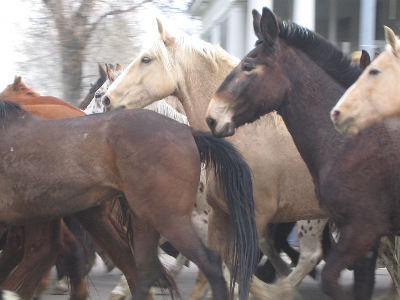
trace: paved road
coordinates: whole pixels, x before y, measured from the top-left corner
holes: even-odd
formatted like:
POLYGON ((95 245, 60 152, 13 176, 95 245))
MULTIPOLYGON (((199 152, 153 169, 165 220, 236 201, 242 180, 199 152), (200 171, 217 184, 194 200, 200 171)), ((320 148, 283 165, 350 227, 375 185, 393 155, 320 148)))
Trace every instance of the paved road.
MULTIPOLYGON (((96 264, 89 276, 88 281, 90 289, 90 298, 93 300, 107 300, 111 291, 119 280, 121 273, 119 270, 113 270, 110 274, 105 272, 106 268, 98 256, 96 264)), ((314 280, 310 277, 307 277, 298 289, 300 296, 295 299, 316 300, 329 300, 329 298, 321 292, 319 281, 314 280)), ((183 299, 187 299, 194 284, 197 272, 197 267, 192 263, 189 268, 185 268, 178 276, 177 281, 183 299)), ((387 269, 377 269, 376 274, 376 282, 374 296, 377 297, 383 295, 388 289, 391 283, 391 279, 386 270, 387 269)), ((45 300, 68 300, 68 295, 50 295, 52 288, 40 299, 45 300)), ((341 284, 348 286, 352 284, 352 272, 348 271, 344 271, 340 280, 341 284)), ((169 298, 159 293, 159 290, 155 296, 155 300, 164 300, 169 298)), ((323 262, 318 266, 318 270, 322 270, 323 262)), ((171 261, 168 257, 167 262, 171 261)), ((52 277, 56 276, 53 272, 52 277)))

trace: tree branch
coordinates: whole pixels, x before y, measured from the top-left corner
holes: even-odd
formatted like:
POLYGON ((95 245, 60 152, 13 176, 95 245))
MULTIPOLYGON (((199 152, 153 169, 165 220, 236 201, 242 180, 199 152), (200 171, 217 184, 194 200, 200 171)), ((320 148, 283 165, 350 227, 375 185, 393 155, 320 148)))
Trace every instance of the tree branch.
POLYGON ((89 36, 96 28, 100 22, 108 16, 113 15, 117 15, 133 11, 145 4, 148 3, 153 2, 153 0, 144 0, 144 1, 134 6, 132 6, 129 8, 122 10, 122 9, 110 11, 105 13, 98 18, 94 23, 92 23, 88 31, 89 36))

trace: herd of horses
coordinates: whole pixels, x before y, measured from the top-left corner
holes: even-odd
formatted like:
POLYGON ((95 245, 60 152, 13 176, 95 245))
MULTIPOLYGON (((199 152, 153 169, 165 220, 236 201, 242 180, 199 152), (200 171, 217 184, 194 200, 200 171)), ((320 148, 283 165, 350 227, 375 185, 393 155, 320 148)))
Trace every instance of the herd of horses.
POLYGON ((321 240, 329 218, 337 227, 340 235, 324 258, 326 263, 321 275, 323 291, 335 300, 352 299, 338 284, 341 270, 350 267, 354 269, 354 299, 370 299, 373 291, 376 259, 379 251, 397 287, 400 283, 400 272, 394 238, 400 231, 399 205, 400 201, 399 121, 395 95, 400 51, 396 37, 390 29, 386 29, 387 49, 363 69, 319 35, 294 23, 280 20, 266 7, 261 15, 253 9, 254 30, 258 39, 254 49, 240 61, 219 47, 191 37, 171 35, 157 19, 159 37, 124 70, 108 66, 81 105, 82 110, 57 98, 42 96, 22 86, 20 76, 0 94, 0 154, 0 233, 7 231, 7 240, 0 257, 0 282, 4 299, 9 296, 5 290, 15 291, 23 299, 32 299, 41 280, 60 256, 65 259, 71 286, 70 299, 86 299, 88 295, 81 246, 62 217, 70 216, 84 228, 121 271, 134 299, 149 299, 152 286, 167 288, 172 298, 180 296, 173 278, 160 262, 157 252, 161 237, 200 268, 191 300, 202 298, 208 283, 214 299, 231 299, 237 282, 239 299, 248 299, 249 293, 258 299, 290 299, 294 289, 323 257, 321 240), (273 244, 269 224, 299 221, 300 258, 294 270, 290 271, 273 244), (278 284, 268 284, 253 276, 259 257, 259 249, 267 255, 281 277, 278 284), (173 96, 183 106, 187 121, 176 121, 179 114, 161 99, 173 96), (228 288, 221 263, 229 269, 230 284, 228 288), (174 112, 172 118, 166 116, 165 110, 174 112), (206 235, 199 234, 206 223, 206 235), (197 217, 203 226, 195 226, 197 217))

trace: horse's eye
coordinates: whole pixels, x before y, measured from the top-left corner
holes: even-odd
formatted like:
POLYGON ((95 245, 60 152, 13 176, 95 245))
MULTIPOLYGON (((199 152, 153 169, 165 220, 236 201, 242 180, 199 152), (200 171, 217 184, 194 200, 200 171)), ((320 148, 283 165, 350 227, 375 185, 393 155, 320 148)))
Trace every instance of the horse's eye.
POLYGON ((376 69, 371 69, 369 72, 369 74, 374 75, 378 75, 376 74, 380 73, 380 71, 376 69))
POLYGON ((97 94, 96 92, 95 97, 97 99, 101 98, 102 95, 101 94, 97 94))
POLYGON ((243 67, 243 71, 250 71, 254 69, 254 67, 250 64, 244 64, 243 67))
POLYGON ((141 62, 146 63, 148 63, 152 60, 148 57, 143 57, 141 61, 141 62))
POLYGON ((256 47, 264 42, 261 40, 257 40, 255 43, 255 45, 256 47))

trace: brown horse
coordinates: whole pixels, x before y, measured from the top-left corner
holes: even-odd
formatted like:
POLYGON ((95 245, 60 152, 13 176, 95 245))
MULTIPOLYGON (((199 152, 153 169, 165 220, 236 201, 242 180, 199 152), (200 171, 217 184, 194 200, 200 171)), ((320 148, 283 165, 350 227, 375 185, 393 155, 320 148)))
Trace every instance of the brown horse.
POLYGON ((133 110, 58 120, 44 120, 36 117, 12 102, 0 102, 2 123, 0 152, 3 158, 0 164, 0 224, 15 225, 44 221, 74 214, 100 205, 124 193, 133 221, 133 247, 137 264, 122 267, 135 299, 144 299, 163 269, 158 259, 157 250, 159 234, 163 235, 176 249, 199 266, 209 279, 215 299, 227 299, 228 295, 218 252, 204 246, 193 229, 190 219, 194 204, 199 181, 201 161, 212 165, 222 189, 237 230, 232 232, 232 251, 233 265, 239 267, 234 274, 239 275, 239 282, 244 293, 248 293, 248 287, 257 257, 257 232, 254 219, 251 176, 250 169, 235 149, 228 142, 213 138, 211 134, 195 131, 189 127, 153 112, 145 110, 133 110), (134 271, 125 273, 126 268, 134 271))
POLYGON ((264 7, 262 17, 257 12, 253 11, 255 33, 259 39, 255 47, 227 77, 218 90, 209 106, 207 121, 215 136, 225 137, 234 134, 236 128, 248 122, 253 122, 266 113, 276 110, 282 117, 313 177, 321 207, 340 227, 340 238, 327 260, 322 273, 322 283, 324 291, 335 299, 350 299, 340 288, 337 281, 342 270, 356 262, 354 291, 356 299, 370 299, 373 290, 374 256, 368 251, 375 246, 381 237, 399 233, 400 229, 399 209, 400 197, 399 173, 400 123, 397 118, 390 122, 369 127, 353 138, 348 138, 338 133, 331 124, 329 113, 331 109, 347 88, 356 81, 362 70, 357 66, 352 66, 350 59, 334 46, 318 35, 291 22, 278 22, 274 14, 268 9, 264 7))
POLYGON ((386 49, 369 67, 341 98, 331 112, 331 118, 334 123, 336 129, 343 133, 352 134, 356 134, 361 130, 370 125, 400 115, 400 105, 398 88, 400 80, 400 70, 399 66, 400 50, 399 42, 393 31, 389 28, 385 27, 386 44, 386 49))
MULTIPOLYGON (((17 288, 21 296, 25 298, 30 298, 38 280, 47 269, 43 266, 39 272, 37 266, 38 265, 51 267, 54 261, 60 254, 64 261, 66 260, 66 270, 71 276, 71 280, 72 290, 71 299, 85 299, 87 296, 86 283, 84 277, 85 273, 83 269, 74 268, 77 250, 79 246, 77 241, 73 235, 61 220, 57 222, 47 222, 19 227, 12 227, 9 232, 6 246, 0 258, 1 269, 0 280, 3 286, 13 290, 17 288), (19 264, 17 270, 7 279, 8 274, 19 264), (19 234, 24 234, 20 239, 15 236, 19 234), (15 244, 23 238, 22 244, 15 244), (21 251, 15 251, 15 249, 21 249, 21 251), (23 282, 28 283, 21 286, 23 282), (56 245, 63 245, 62 247, 56 245)), ((20 77, 16 76, 13 84, 8 85, 4 91, 0 94, 1 99, 11 99, 15 102, 23 105, 25 109, 38 116, 47 119, 67 118, 85 115, 84 113, 75 107, 55 97, 42 97, 37 93, 25 86, 20 77)))

